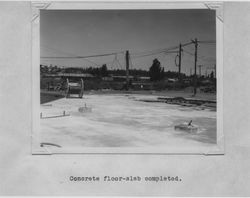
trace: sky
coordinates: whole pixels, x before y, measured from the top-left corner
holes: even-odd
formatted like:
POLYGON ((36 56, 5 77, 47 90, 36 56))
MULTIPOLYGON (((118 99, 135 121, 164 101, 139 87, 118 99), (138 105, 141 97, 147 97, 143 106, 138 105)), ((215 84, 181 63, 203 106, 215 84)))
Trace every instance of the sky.
MULTIPOLYGON (((148 70, 155 58, 159 60, 166 71, 178 71, 175 61, 177 53, 168 54, 164 53, 154 54, 160 49, 167 49, 173 46, 177 46, 181 43, 187 43, 196 38, 201 41, 216 41, 215 11, 206 9, 202 10, 77 10, 73 11, 65 10, 41 10, 40 27, 41 64, 48 65, 52 64, 63 67, 99 67, 106 63, 109 69, 125 69, 125 51, 129 49, 130 57, 130 68, 143 69, 148 70), (114 55, 81 59, 56 59, 51 57, 68 57, 96 55, 114 53, 114 55), (150 56, 144 56, 152 53, 150 56)), ((203 65, 201 70, 202 74, 213 71, 210 68, 216 63, 216 43, 209 44, 199 44, 198 49, 198 60, 197 65, 203 65)), ((182 72, 187 74, 194 73, 194 43, 183 48, 182 59, 182 72)))

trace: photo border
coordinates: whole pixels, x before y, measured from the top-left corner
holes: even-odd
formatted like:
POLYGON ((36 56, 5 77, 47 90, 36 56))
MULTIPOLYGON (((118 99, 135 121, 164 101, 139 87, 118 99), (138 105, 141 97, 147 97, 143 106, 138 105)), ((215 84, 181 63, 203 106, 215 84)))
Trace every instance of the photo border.
POLYGON ((83 1, 79 2, 32 2, 32 16, 31 20, 32 26, 32 117, 31 152, 33 154, 187 154, 218 155, 224 154, 224 149, 223 118, 223 2, 211 2, 207 3, 203 2, 162 2, 164 1, 156 2, 127 2, 123 1, 109 2, 86 2, 83 1), (101 148, 86 147, 74 149, 68 148, 54 148, 40 147, 40 70, 40 10, 118 10, 120 9, 131 9, 129 10, 138 9, 153 9, 157 10, 170 9, 209 9, 216 10, 216 61, 217 91, 216 95, 217 99, 217 109, 216 113, 217 127, 217 144, 208 149, 207 147, 201 147, 187 148, 183 147, 179 148, 178 145, 175 147, 146 147, 142 148, 136 147, 123 148, 119 147, 99 147, 101 148))

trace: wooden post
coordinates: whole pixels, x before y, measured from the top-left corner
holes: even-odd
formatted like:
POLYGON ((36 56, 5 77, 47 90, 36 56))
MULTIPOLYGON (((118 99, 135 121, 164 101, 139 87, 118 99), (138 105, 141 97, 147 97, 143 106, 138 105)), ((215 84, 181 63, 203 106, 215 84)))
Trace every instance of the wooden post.
POLYGON ((129 87, 129 52, 127 49, 125 57, 126 63, 126 88, 128 91, 129 87))

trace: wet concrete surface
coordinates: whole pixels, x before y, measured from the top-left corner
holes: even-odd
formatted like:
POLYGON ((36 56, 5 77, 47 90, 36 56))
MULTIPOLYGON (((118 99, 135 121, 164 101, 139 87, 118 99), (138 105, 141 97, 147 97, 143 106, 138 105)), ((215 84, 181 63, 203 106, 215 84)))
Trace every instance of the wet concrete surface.
POLYGON ((158 97, 154 95, 120 94, 99 95, 95 94, 86 95, 81 99, 72 98, 70 99, 63 98, 46 104, 51 104, 51 106, 41 105, 41 111, 44 116, 49 116, 58 115, 65 111, 71 116, 46 119, 41 119, 41 130, 40 137, 42 142, 50 142, 58 144, 64 147, 149 147, 166 147, 170 145, 198 145, 208 146, 216 144, 216 112, 208 109, 199 109, 192 107, 185 107, 177 105, 162 103, 147 103, 138 100, 143 99, 154 99, 158 97), (189 133, 185 131, 179 131, 174 129, 175 125, 191 121, 198 127, 198 133, 189 133), (90 112, 79 112, 78 109, 86 105, 93 110, 90 112))

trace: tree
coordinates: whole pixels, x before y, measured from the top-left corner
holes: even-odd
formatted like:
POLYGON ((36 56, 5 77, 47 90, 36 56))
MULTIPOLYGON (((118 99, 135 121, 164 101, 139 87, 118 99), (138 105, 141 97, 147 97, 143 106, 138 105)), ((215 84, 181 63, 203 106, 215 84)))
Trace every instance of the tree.
POLYGON ((210 75, 210 78, 213 79, 214 79, 214 72, 212 71, 210 75))
POLYGON ((149 72, 150 80, 153 81, 159 81, 163 79, 164 77, 164 69, 165 68, 161 67, 161 64, 158 59, 154 59, 153 62, 152 66, 150 67, 149 72))
POLYGON ((106 64, 102 65, 102 66, 100 70, 101 76, 108 76, 108 72, 106 64))

